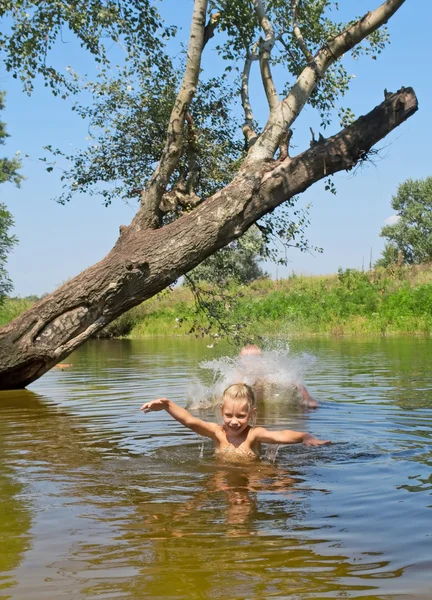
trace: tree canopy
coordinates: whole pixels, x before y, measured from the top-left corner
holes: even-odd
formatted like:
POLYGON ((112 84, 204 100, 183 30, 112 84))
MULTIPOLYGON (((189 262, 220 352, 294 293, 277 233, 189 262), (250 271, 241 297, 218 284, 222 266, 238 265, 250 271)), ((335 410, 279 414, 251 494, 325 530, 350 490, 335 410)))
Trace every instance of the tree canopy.
MULTIPOLYGON (((13 286, 5 267, 6 260, 9 253, 17 241, 16 236, 10 234, 10 230, 15 223, 11 214, 4 203, 0 202, 0 303, 2 302, 6 294, 12 290, 13 286)), ((21 166, 21 162, 18 157, 10 158, 4 157, 0 159, 0 183, 12 183, 19 186, 23 178, 22 175, 18 172, 21 166)), ((0 121, 0 144, 4 145, 6 139, 9 135, 6 130, 6 124, 0 121)), ((4 110, 5 93, 0 91, 0 111, 4 110)))
POLYGON ((160 52, 163 46, 162 39, 173 34, 175 28, 165 27, 152 0, 72 0, 66 3, 59 0, 52 0, 43 3, 32 0, 6 0, 0 3, 0 17, 2 21, 2 31, 0 35, 0 50, 6 69, 22 81, 24 92, 32 93, 35 77, 42 77, 46 86, 50 87, 55 95, 74 93, 78 91, 76 81, 63 69, 56 68, 53 50, 55 44, 70 37, 76 38, 82 47, 92 55, 97 63, 106 66, 110 64, 108 48, 114 43, 121 43, 127 52, 139 52, 146 65, 157 63, 160 52))
MULTIPOLYGON (((80 28, 74 30, 84 45, 88 46, 101 63, 97 77, 90 80, 69 69, 69 77, 56 78, 56 94, 60 85, 78 96, 73 108, 89 125, 88 145, 71 153, 49 145, 45 146, 48 171, 52 171, 58 159, 67 159, 62 178, 64 192, 56 199, 62 203, 69 202, 77 192, 97 195, 107 205, 113 201, 139 199, 149 183, 162 153, 176 151, 176 163, 164 179, 155 222, 161 225, 171 222, 228 184, 238 171, 247 153, 251 153, 264 128, 255 115, 250 90, 250 80, 261 76, 271 115, 278 103, 280 95, 284 96, 321 48, 324 40, 332 38, 357 21, 342 22, 338 17, 339 9, 337 1, 323 0, 263 2, 256 0, 251 4, 242 0, 208 2, 208 15, 201 54, 206 52, 205 46, 214 37, 211 69, 201 67, 194 91, 184 115, 176 120, 172 108, 183 86, 181 75, 187 65, 184 51, 177 57, 163 41, 175 35, 175 25, 164 25, 154 3, 150 17, 155 31, 163 35, 152 41, 148 23, 145 37, 138 46, 131 43, 142 25, 134 26, 135 13, 129 12, 117 23, 116 19, 122 12, 122 5, 115 5, 106 16, 97 3, 91 13, 97 15, 89 25, 92 43, 88 42, 88 29, 80 28), (123 55, 112 64, 101 40, 102 33, 116 39, 125 39, 123 55), (182 142, 166 145, 165 131, 173 127, 182 142)), ((302 251, 311 249, 305 230, 309 221, 303 211, 295 208, 295 197, 274 215, 268 215, 259 225, 263 234, 263 257, 287 263, 287 249, 294 246, 302 251)), ((315 87, 305 100, 319 115, 321 127, 325 130, 335 118, 344 126, 355 119, 352 110, 341 103, 352 78, 341 61, 330 61, 329 65, 317 79, 315 87)), ((372 31, 350 50, 355 59, 365 55, 376 59, 390 39, 385 25, 372 31)), ((272 150, 282 157, 288 154, 293 132, 286 124, 284 134, 272 150)), ((59 9, 59 17, 70 27, 71 13, 59 9)), ((326 188, 333 192, 334 186, 329 178, 326 188)))
POLYGON ((391 206, 396 212, 395 223, 383 226, 380 234, 387 242, 382 258, 378 261, 378 265, 386 266, 399 260, 408 265, 430 262, 432 258, 432 176, 425 179, 408 180, 399 185, 396 195, 392 197, 391 206))
MULTIPOLYGON (((338 2, 331 0, 309 0, 305 2, 281 0, 274 2, 232 0, 207 3, 210 13, 204 35, 204 47, 214 35, 211 66, 195 74, 194 91, 180 119, 171 111, 182 86, 181 74, 185 68, 185 54, 171 56, 160 32, 167 38, 175 34, 175 26, 164 26, 154 4, 151 15, 154 20, 154 40, 146 37, 138 46, 129 42, 137 33, 132 12, 117 24, 115 16, 123 12, 120 4, 105 16, 90 22, 92 44, 86 27, 74 30, 83 44, 87 46, 102 63, 95 79, 90 80, 69 69, 68 75, 55 76, 56 94, 60 85, 78 95, 73 107, 89 124, 88 145, 72 153, 47 145, 48 171, 53 169, 56 157, 66 158, 68 164, 63 174, 64 191, 58 199, 62 203, 70 201, 75 193, 97 194, 108 204, 119 197, 125 200, 139 197, 148 184, 166 143, 164 132, 175 123, 174 134, 181 136, 176 163, 163 185, 164 193, 158 207, 159 223, 165 223, 226 185, 238 171, 247 152, 257 152, 265 123, 258 121, 253 110, 254 99, 250 97, 250 80, 261 77, 271 113, 322 47, 324 40, 332 39, 355 23, 338 21, 338 2), (122 58, 115 54, 115 64, 111 64, 104 45, 99 41, 103 33, 126 41, 122 58)), ((318 112, 323 130, 336 118, 346 126, 354 120, 353 110, 343 105, 343 98, 354 75, 348 73, 342 61, 331 58, 320 76, 314 78, 314 87, 302 101, 318 112)), ((349 51, 355 58, 366 55, 376 58, 390 38, 384 25, 374 29, 349 51)), ((287 153, 292 133, 287 122, 284 133, 269 154, 287 153)), ((12 63, 17 73, 29 80, 27 64, 22 58, 12 63)), ((72 6, 69 12, 60 11, 58 18, 71 27, 72 6)), ((99 15, 101 9, 96 2, 91 14, 99 15)))

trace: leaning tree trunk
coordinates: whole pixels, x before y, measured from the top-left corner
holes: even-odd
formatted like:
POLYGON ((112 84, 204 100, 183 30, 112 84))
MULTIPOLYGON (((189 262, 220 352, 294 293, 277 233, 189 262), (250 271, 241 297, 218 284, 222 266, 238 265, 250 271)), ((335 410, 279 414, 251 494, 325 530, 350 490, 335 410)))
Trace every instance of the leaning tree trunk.
POLYGON ((176 221, 159 229, 152 229, 146 226, 147 220, 142 208, 129 227, 123 227, 116 245, 104 259, 68 282, 0 330, 0 389, 22 388, 34 381, 114 319, 129 309, 154 295, 196 266, 209 255, 241 235, 258 219, 288 199, 304 191, 315 182, 336 172, 352 168, 359 161, 364 160, 372 147, 417 110, 417 99, 412 88, 404 88, 393 94, 387 94, 384 102, 333 137, 320 141, 298 156, 280 161, 247 161, 240 172, 230 184, 176 221))

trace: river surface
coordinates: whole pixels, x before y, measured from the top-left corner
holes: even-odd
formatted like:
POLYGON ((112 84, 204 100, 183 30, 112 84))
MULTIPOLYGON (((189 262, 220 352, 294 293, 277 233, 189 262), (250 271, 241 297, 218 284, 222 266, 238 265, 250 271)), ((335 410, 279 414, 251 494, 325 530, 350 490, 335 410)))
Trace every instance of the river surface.
POLYGON ((316 357, 304 377, 310 393, 322 404, 318 410, 303 412, 281 395, 260 407, 258 424, 276 428, 300 429, 334 442, 331 446, 310 449, 300 445, 280 447, 275 461, 265 460, 251 464, 220 464, 215 459, 210 445, 162 412, 145 415, 138 410, 142 403, 164 395, 184 405, 191 382, 197 378, 208 385, 210 374, 199 367, 200 362, 236 352, 229 346, 208 347, 205 342, 176 339, 137 341, 102 341, 89 343, 66 360, 73 366, 62 371, 55 368, 25 391, 0 392, 0 599, 104 599, 229 600, 357 598, 391 600, 432 598, 432 368, 432 340, 419 339, 360 341, 296 341, 290 353, 307 353, 316 357))

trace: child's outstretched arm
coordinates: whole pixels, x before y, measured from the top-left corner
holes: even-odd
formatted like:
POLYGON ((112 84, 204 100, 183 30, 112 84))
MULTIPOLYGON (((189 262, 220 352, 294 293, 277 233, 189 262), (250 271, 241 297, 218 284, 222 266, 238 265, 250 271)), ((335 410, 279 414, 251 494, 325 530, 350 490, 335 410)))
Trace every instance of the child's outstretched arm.
POLYGON ((291 444, 302 443, 308 446, 316 446, 327 445, 332 442, 329 440, 320 440, 305 432, 299 432, 288 430, 271 431, 261 427, 255 427, 251 432, 255 441, 264 443, 277 444, 291 444))
POLYGON ((164 410, 180 423, 202 436, 213 438, 219 426, 215 423, 207 422, 197 418, 192 415, 185 409, 179 406, 167 398, 161 398, 156 400, 146 403, 139 409, 146 413, 156 411, 164 410))

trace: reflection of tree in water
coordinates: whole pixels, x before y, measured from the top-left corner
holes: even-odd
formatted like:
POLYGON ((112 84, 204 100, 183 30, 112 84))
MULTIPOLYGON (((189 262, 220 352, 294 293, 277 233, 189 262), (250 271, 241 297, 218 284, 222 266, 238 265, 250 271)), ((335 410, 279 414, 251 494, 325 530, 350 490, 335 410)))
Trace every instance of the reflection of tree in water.
MULTIPOLYGON (((25 552, 30 548, 31 509, 29 500, 25 501, 21 496, 25 491, 25 485, 16 480, 14 471, 1 462, 0 467, 0 502, 1 506, 0 533, 1 546, 0 551, 0 589, 5 590, 14 585, 13 570, 17 568, 21 561, 25 552)), ((5 456, 2 446, 3 433, 0 425, 0 455, 5 456)))
POLYGON ((30 530, 32 522, 32 507, 26 484, 12 464, 14 459, 13 454, 8 444, 8 440, 11 433, 8 420, 5 416, 11 413, 30 409, 32 395, 24 393, 2 392, 0 396, 0 500, 1 509, 0 530, 0 588, 5 590, 15 584, 13 570, 19 566, 25 553, 29 549, 31 541, 30 530))
MULTIPOLYGON (((38 515, 44 512, 44 504, 49 505, 48 496, 59 494, 59 488, 75 481, 78 503, 80 497, 87 496, 85 483, 91 470, 96 470, 101 461, 101 450, 112 452, 117 449, 108 442, 91 439, 81 420, 73 417, 36 394, 26 390, 0 392, 0 500, 2 511, 0 522, 0 586, 4 588, 19 584, 22 566, 27 553, 35 546, 36 537, 32 530, 38 515)), ((44 555, 36 557, 36 562, 44 560, 44 555)), ((39 564, 42 571, 46 565, 39 564)), ((33 574, 36 579, 38 567, 33 574)))

